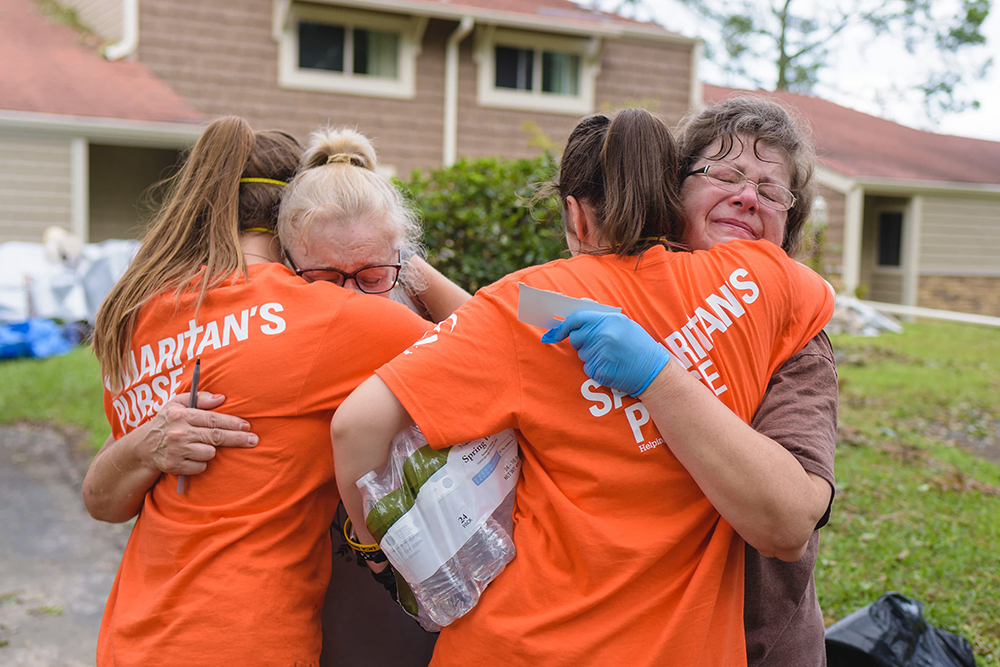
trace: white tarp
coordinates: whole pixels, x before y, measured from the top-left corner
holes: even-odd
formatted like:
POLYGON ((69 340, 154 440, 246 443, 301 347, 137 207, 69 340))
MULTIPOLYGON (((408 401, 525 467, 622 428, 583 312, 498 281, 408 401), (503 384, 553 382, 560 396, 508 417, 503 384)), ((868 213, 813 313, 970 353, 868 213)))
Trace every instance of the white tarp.
POLYGON ((68 321, 86 321, 93 323, 98 307, 125 270, 139 248, 139 241, 111 240, 99 243, 84 245, 75 260, 51 261, 45 245, 41 243, 9 242, 0 244, 0 322, 22 321, 30 316, 68 321))

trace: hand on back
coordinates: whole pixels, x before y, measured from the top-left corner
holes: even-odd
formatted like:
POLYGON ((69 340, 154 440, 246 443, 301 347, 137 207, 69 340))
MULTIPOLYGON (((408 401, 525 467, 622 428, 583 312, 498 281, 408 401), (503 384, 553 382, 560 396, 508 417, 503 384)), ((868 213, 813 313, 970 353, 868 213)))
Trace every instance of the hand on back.
POLYGON ((670 356, 666 349, 656 341, 638 324, 622 314, 597 312, 584 310, 572 314, 556 327, 545 333, 541 340, 545 343, 556 343, 568 338, 584 364, 584 371, 589 377, 603 385, 631 395, 637 395, 643 392, 669 361, 670 356))
POLYGON ((251 448, 257 445, 258 437, 250 431, 250 424, 241 418, 211 411, 225 401, 225 396, 199 391, 198 402, 199 408, 189 408, 190 393, 179 394, 166 404, 150 422, 148 433, 140 445, 141 457, 146 465, 164 473, 191 475, 199 474, 207 468, 207 462, 214 458, 217 447, 234 447, 251 448))

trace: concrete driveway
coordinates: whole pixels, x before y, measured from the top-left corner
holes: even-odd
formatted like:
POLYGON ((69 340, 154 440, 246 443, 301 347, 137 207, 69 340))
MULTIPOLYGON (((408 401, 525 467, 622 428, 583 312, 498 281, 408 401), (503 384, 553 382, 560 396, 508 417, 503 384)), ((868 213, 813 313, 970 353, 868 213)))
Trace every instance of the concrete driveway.
POLYGON ((23 426, 0 426, 0 665, 15 667, 80 667, 94 665, 97 638, 102 612, 132 525, 111 525, 92 520, 83 507, 80 490, 87 454, 75 455, 63 436, 51 429, 23 426))

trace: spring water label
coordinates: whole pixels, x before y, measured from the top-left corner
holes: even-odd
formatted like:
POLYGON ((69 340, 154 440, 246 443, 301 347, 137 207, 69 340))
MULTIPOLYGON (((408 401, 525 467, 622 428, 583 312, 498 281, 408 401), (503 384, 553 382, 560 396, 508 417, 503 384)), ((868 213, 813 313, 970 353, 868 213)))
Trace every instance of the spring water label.
POLYGON ((417 584, 427 579, 456 554, 459 550, 481 527, 516 485, 520 469, 517 438, 513 430, 507 429, 501 433, 450 448, 446 463, 423 482, 416 491, 413 506, 391 525, 381 540, 381 547, 398 572, 411 584, 417 584))

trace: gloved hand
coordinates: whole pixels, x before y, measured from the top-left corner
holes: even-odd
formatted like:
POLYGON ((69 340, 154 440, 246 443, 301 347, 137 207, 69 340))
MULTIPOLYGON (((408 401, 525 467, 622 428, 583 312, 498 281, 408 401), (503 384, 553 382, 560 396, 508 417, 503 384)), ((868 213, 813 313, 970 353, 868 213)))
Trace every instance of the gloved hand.
POLYGON ((641 326, 624 315, 583 310, 572 314, 557 326, 546 332, 540 340, 544 343, 556 343, 568 338, 584 364, 584 371, 589 377, 603 385, 634 396, 642 393, 670 360, 670 355, 664 346, 653 339, 641 326))

